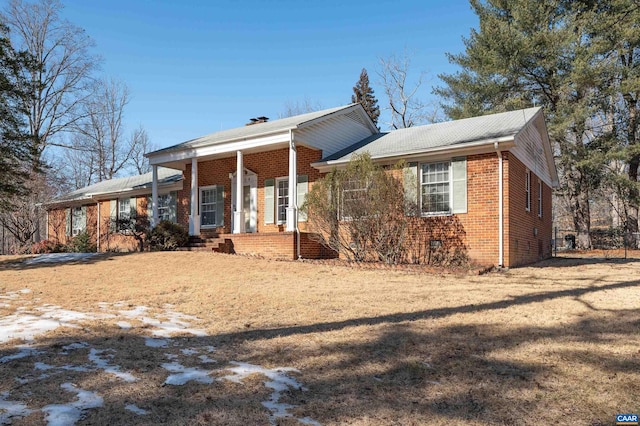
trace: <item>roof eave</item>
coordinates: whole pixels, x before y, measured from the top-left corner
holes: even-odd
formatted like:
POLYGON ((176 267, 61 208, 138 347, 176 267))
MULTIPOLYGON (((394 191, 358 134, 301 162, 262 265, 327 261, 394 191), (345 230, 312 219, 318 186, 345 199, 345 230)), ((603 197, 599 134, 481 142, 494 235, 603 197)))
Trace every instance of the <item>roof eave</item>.
MULTIPOLYGON (((473 154, 482 153, 486 151, 495 151, 495 143, 498 143, 501 150, 506 150, 514 146, 514 135, 503 136, 503 137, 487 139, 478 142, 468 143, 456 146, 448 145, 440 147, 410 151, 389 155, 372 156, 372 160, 378 162, 382 162, 386 160, 391 162, 404 159, 409 160, 439 155, 446 154, 451 154, 451 156, 469 155, 473 154)), ((343 158, 343 159, 312 163, 311 166, 322 172, 328 171, 335 167, 340 167, 349 163, 350 159, 343 158)))

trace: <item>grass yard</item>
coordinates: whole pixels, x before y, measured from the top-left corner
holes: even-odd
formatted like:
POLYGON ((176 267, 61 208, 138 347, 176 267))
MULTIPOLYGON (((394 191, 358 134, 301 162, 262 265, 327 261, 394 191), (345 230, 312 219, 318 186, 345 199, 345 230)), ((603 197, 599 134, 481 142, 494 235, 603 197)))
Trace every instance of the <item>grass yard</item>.
POLYGON ((558 258, 526 268, 477 276, 352 269, 339 265, 273 261, 209 253, 165 252, 93 257, 72 263, 24 264, 17 258, 0 258, 0 424, 31 425, 59 422, 85 424, 219 424, 240 425, 349 424, 360 425, 615 424, 615 414, 640 412, 640 259, 623 260, 558 258))

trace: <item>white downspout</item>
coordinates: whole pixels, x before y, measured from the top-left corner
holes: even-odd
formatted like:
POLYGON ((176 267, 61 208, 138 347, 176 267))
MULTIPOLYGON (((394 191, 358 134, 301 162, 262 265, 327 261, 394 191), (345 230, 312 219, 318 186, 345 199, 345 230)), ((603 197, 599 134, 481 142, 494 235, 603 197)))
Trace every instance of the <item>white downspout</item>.
POLYGON ((100 229, 100 201, 98 200, 96 201, 97 207, 97 218, 96 222, 97 224, 97 233, 96 246, 97 252, 100 252, 100 236, 101 238, 100 229))
POLYGON ((504 243, 503 214, 504 205, 503 198, 503 159, 501 151, 500 151, 498 142, 495 142, 494 145, 499 161, 498 169, 499 175, 498 181, 499 187, 499 228, 498 232, 499 244, 499 251, 498 266, 503 268, 504 264, 504 243))
MULTIPOLYGON (((294 231, 296 235, 296 260, 302 259, 301 258, 300 237, 300 233, 298 225, 298 215, 297 194, 297 164, 295 164, 295 182, 294 191, 295 212, 294 231)), ((289 130, 290 142, 290 150, 294 143, 294 137, 293 130, 291 129, 289 130)), ((294 158, 297 163, 297 152, 294 158)), ((291 156, 290 161, 291 163, 291 156)), ((291 191, 291 185, 290 188, 291 191)))

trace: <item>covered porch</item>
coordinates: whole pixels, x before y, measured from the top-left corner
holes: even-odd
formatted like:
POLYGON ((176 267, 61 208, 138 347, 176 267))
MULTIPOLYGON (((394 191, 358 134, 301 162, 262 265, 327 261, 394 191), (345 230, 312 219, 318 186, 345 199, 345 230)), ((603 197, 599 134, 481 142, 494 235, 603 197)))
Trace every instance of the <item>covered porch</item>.
MULTIPOLYGON (((309 180, 318 178, 319 172, 311 167, 311 161, 320 157, 321 152, 298 143, 294 132, 290 130, 276 135, 263 136, 250 142, 240 141, 171 153, 149 158, 154 169, 152 183, 156 182, 155 171, 159 166, 170 167, 182 170, 184 182, 183 190, 178 193, 177 222, 188 229, 191 240, 190 249, 206 247, 211 250, 231 252, 264 255, 270 257, 298 258, 302 256, 298 242, 302 224, 302 232, 306 229, 306 218, 298 213, 309 187, 309 180), (269 255, 272 250, 277 256, 269 255), (303 159, 298 158, 301 151, 303 159)), ((150 220, 153 227, 158 223, 158 202, 156 185, 152 184, 150 220)))

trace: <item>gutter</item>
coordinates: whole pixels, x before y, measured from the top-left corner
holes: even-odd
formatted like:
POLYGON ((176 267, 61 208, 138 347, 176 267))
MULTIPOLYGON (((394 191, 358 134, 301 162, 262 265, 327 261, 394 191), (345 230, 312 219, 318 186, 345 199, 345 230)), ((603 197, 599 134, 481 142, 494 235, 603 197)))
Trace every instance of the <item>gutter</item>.
MULTIPOLYGON (((473 149, 479 149, 485 147, 490 151, 492 145, 499 144, 505 149, 513 148, 515 144, 513 135, 503 137, 465 144, 460 146, 454 146, 448 145, 431 149, 410 151, 411 152, 396 153, 389 155, 382 155, 371 158, 378 161, 382 160, 405 159, 423 158, 427 156, 439 154, 450 154, 450 156, 457 156, 473 149)), ((331 160, 323 162, 312 163, 311 166, 321 171, 328 171, 333 167, 349 164, 350 158, 342 160, 331 160)), ((473 152, 474 155, 482 152, 473 152)))

